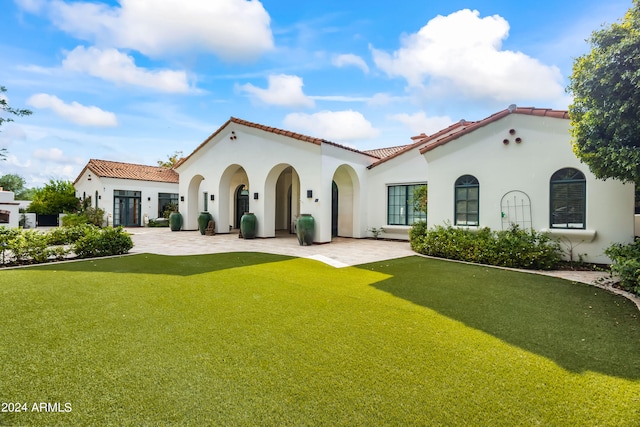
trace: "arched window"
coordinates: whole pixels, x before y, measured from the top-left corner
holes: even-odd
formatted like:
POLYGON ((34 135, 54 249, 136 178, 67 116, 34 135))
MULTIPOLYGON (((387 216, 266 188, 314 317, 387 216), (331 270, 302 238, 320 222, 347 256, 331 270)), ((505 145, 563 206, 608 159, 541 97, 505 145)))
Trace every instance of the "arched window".
POLYGON ((586 205, 586 182, 584 174, 578 170, 573 168, 564 168, 554 173, 550 180, 550 228, 585 229, 586 205))
POLYGON ((473 175, 463 175, 455 181, 455 225, 470 226, 479 226, 479 181, 473 175))

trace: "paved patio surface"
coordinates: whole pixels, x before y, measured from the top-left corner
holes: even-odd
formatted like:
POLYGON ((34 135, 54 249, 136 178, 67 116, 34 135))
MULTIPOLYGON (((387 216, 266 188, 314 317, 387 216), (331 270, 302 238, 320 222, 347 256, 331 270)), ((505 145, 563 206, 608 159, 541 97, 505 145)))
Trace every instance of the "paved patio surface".
POLYGON ((128 228, 135 245, 130 253, 151 253, 169 255, 203 254, 229 252, 260 252, 293 256, 315 259, 336 267, 343 267, 408 256, 416 254, 411 250, 408 242, 400 242, 364 239, 336 238, 329 244, 319 244, 308 246, 300 246, 295 235, 287 233, 278 233, 277 237, 265 239, 240 239, 237 233, 208 236, 201 235, 199 231, 184 231, 172 232, 167 228, 128 228))

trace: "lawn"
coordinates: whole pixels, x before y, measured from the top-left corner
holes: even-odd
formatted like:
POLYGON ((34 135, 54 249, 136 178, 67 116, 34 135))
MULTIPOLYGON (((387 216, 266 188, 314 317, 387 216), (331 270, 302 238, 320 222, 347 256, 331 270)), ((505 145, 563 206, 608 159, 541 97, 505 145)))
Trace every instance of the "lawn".
POLYGON ((0 425, 462 425, 629 426, 640 423, 640 321, 637 306, 623 298, 592 287, 547 277, 416 257, 336 269, 316 261, 267 254, 237 253, 183 257, 171 257, 146 254, 0 271, 0 400, 8 411, 8 402, 26 403, 27 412, 0 412, 0 425), (36 412, 41 402, 52 412, 36 412))

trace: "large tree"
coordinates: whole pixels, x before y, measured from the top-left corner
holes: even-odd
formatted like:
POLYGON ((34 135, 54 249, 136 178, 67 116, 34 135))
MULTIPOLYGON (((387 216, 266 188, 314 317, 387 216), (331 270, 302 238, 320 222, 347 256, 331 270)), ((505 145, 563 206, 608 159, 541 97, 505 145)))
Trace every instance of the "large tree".
MULTIPOLYGON (((25 109, 17 109, 10 107, 7 99, 5 94, 7 91, 6 87, 0 85, 0 112, 3 114, 0 114, 0 126, 5 122, 9 122, 13 121, 13 118, 4 114, 7 113, 10 115, 21 116, 31 115, 32 111, 25 109)), ((6 160, 6 148, 0 148, 0 160, 6 160)))
POLYGON ((633 6, 622 19, 616 23, 593 32, 589 40, 592 51, 574 60, 573 71, 567 91, 574 96, 573 104, 568 108, 571 120, 574 152, 590 169, 600 179, 615 178, 640 185, 640 0, 633 0, 633 6))
POLYGON ((15 193, 16 200, 32 200, 35 193, 35 189, 25 188, 26 180, 22 177, 16 174, 6 174, 0 177, 0 186, 6 191, 10 191, 15 193))
POLYGON ((75 213, 80 207, 80 203, 79 199, 75 197, 75 189, 71 181, 56 180, 52 180, 42 188, 36 190, 32 202, 27 209, 27 211, 45 215, 64 213, 75 213))

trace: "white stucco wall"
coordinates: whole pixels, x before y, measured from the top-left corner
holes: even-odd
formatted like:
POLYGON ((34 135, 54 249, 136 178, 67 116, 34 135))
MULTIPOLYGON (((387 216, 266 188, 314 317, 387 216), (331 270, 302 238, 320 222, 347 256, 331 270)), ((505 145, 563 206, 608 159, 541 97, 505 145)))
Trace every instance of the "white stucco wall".
POLYGON ((401 185, 424 184, 428 182, 428 166, 424 157, 420 153, 418 147, 371 168, 368 172, 368 183, 367 210, 368 214, 367 223, 367 228, 378 228, 383 227, 386 232, 379 237, 397 239, 408 239, 409 226, 388 225, 387 220, 388 185, 401 185))
POLYGON ((19 226, 19 203, 14 200, 14 192, 8 191, 4 191, 0 190, 0 209, 9 213, 8 223, 0 224, 0 226, 15 228, 19 226))
POLYGON ((610 261, 604 254, 604 249, 614 242, 630 242, 633 238, 633 219, 634 187, 613 180, 603 181, 595 179, 586 165, 581 163, 572 152, 569 133, 569 120, 519 114, 511 114, 424 154, 429 166, 429 226, 454 224, 454 183, 461 175, 470 174, 477 178, 480 185, 479 220, 480 226, 500 230, 503 226, 501 211, 501 199, 509 191, 518 190, 527 194, 531 200, 532 228, 539 230, 549 230, 550 178, 559 169, 570 167, 580 170, 586 176, 586 230, 550 230, 553 235, 559 238, 567 250, 573 245, 574 255, 587 254, 584 261, 602 263, 610 261), (516 136, 522 139, 521 143, 515 143, 516 136), (502 142, 506 139, 510 140, 507 145, 502 142), (516 132, 512 135, 508 132, 512 129, 516 132))
POLYGON ((98 196, 97 207, 104 210, 106 215, 105 222, 108 221, 108 225, 113 225, 114 205, 114 190, 137 191, 141 192, 141 211, 140 226, 144 225, 144 218, 150 219, 154 219, 158 217, 158 193, 178 193, 178 183, 173 183, 112 178, 98 177, 90 171, 86 171, 76 182, 74 186, 76 190, 76 197, 82 199, 85 197, 92 197, 91 206, 96 207, 96 201, 95 197, 97 192, 98 196), (91 175, 91 181, 87 180, 90 173, 91 175))
POLYGON ((249 210, 257 216, 257 237, 274 237, 276 229, 286 229, 287 214, 285 206, 289 185, 292 189, 292 219, 298 214, 312 214, 316 220, 314 241, 320 243, 331 242, 331 201, 332 181, 335 174, 344 186, 342 196, 346 197, 351 193, 350 200, 344 200, 343 204, 350 203, 354 210, 339 222, 343 234, 352 237, 364 237, 364 227, 359 219, 366 203, 361 195, 366 167, 371 161, 370 157, 328 144, 319 145, 231 122, 176 169, 180 176, 179 193, 186 199, 180 202, 180 210, 185 218, 184 229, 192 230, 197 228, 197 216, 203 207, 202 192, 207 192, 216 198, 208 207, 216 222, 216 232, 225 233, 234 225, 235 197, 234 192, 238 185, 244 184, 249 187, 249 210), (312 197, 307 197, 307 191, 312 191, 312 197))

